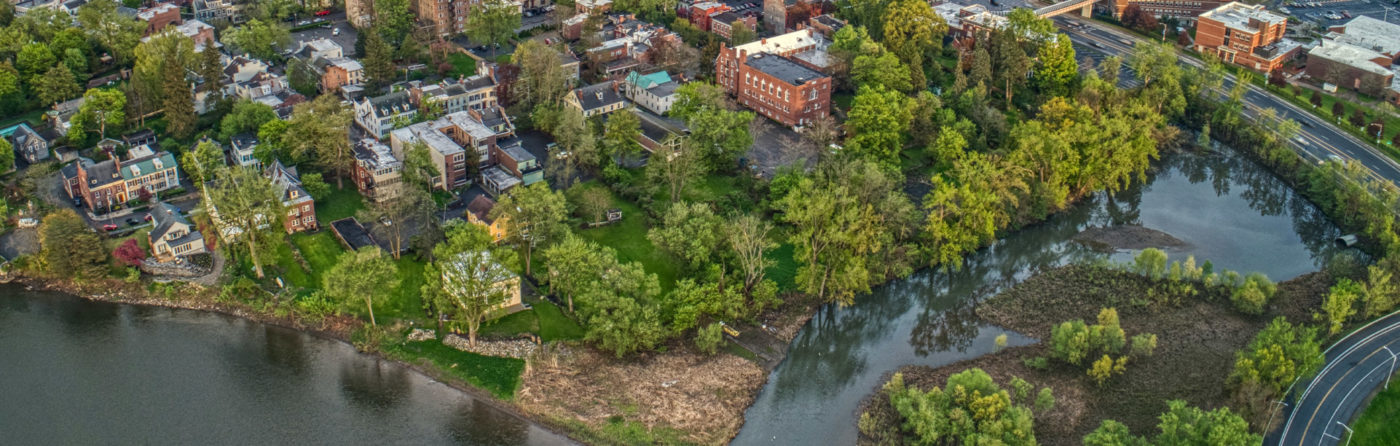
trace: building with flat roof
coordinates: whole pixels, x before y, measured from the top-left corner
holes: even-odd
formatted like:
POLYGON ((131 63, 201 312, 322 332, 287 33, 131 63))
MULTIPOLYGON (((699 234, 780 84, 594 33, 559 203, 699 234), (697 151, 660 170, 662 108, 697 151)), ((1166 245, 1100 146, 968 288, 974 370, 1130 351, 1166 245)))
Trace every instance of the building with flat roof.
POLYGON ((1396 75, 1391 68, 1392 59, 1386 55, 1370 49, 1327 40, 1323 40, 1320 44, 1309 51, 1306 72, 1310 77, 1342 87, 1352 89, 1373 96, 1383 96, 1391 86, 1396 75))
POLYGON ((1266 73, 1279 68, 1292 56, 1297 54, 1301 46, 1297 43, 1283 38, 1287 25, 1287 18, 1266 10, 1263 5, 1251 5, 1235 2, 1231 2, 1199 15, 1197 22, 1195 46, 1198 51, 1216 55, 1223 61, 1266 73))
POLYGON ((1400 25, 1378 20, 1368 16, 1358 16, 1345 24, 1330 28, 1324 38, 1333 42, 1362 48, 1387 56, 1391 61, 1387 66, 1400 62, 1400 25))
POLYGON ((722 44, 716 62, 715 71, 718 84, 737 98, 738 102, 769 118, 788 126, 804 126, 827 115, 830 107, 831 79, 823 70, 830 64, 826 49, 829 43, 820 35, 808 29, 729 48, 722 44))
POLYGON ((363 139, 356 144, 353 149, 356 162, 354 173, 354 180, 358 190, 362 196, 374 202, 381 202, 399 196, 402 179, 402 162, 395 157, 390 147, 373 139, 363 139))

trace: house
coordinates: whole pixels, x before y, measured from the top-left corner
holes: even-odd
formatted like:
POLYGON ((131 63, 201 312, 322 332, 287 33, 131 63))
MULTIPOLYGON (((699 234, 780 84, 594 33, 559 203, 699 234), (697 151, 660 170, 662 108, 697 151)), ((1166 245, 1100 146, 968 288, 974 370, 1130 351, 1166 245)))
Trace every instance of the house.
MULTIPOLYGON (((836 32, 848 24, 847 22, 836 17, 830 14, 823 14, 812 17, 807 24, 808 27, 821 34, 827 39, 831 39, 836 32)), ((949 29, 952 28, 950 23, 949 29)))
POLYGON ((295 168, 285 166, 278 161, 273 161, 264 173, 282 192, 282 204, 287 213, 287 217, 284 221, 284 228, 288 234, 316 229, 318 227, 313 198, 302 188, 298 173, 295 168))
POLYGON ((260 74, 267 74, 272 68, 270 64, 245 54, 244 55, 224 56, 222 60, 224 66, 223 70, 224 80, 232 84, 240 83, 250 81, 260 74))
POLYGON ((415 81, 409 89, 410 98, 415 106, 421 109, 425 100, 440 105, 439 113, 445 114, 468 110, 481 110, 487 108, 495 107, 497 103, 497 83, 493 74, 489 72, 468 77, 455 79, 447 79, 435 84, 423 85, 415 81))
POLYGON ((783 34, 795 29, 808 21, 810 17, 823 14, 823 2, 812 0, 764 0, 762 4, 764 21, 765 26, 771 34, 783 34))
POLYGON ((575 14, 591 14, 595 13, 600 14, 605 14, 612 8, 612 0, 579 0, 575 2, 575 14))
POLYGON ((342 57, 316 59, 311 65, 320 76, 319 88, 323 92, 335 92, 343 86, 352 85, 361 85, 365 82, 364 67, 360 62, 353 59, 342 57))
POLYGON ((410 145, 421 143, 427 148, 440 175, 432 180, 432 187, 444 190, 453 190, 467 185, 470 180, 467 175, 469 158, 467 151, 464 147, 471 147, 474 154, 478 154, 479 159, 489 158, 490 148, 495 142, 495 133, 470 116, 467 111, 450 114, 436 120, 414 124, 391 132, 390 143, 395 158, 402 160, 405 152, 410 145))
POLYGON ((373 202, 381 202, 397 197, 400 193, 400 189, 402 181, 402 163, 394 155, 390 147, 372 139, 363 139, 356 144, 353 149, 356 162, 353 174, 357 189, 362 196, 373 202))
POLYGON ((368 29, 372 26, 373 0, 345 0, 344 4, 346 13, 347 20, 355 29, 368 29))
POLYGON ((154 131, 147 129, 141 129, 121 136, 122 143, 129 147, 137 147, 145 145, 153 147, 157 147, 158 140, 154 131))
POLYGON ((538 182, 543 181, 543 168, 534 155, 523 148, 518 138, 505 143, 498 143, 493 149, 493 158, 495 166, 491 168, 504 170, 519 180, 521 185, 527 186, 538 182))
MULTIPOLYGON (((992 30, 1001 29, 1007 22, 1006 17, 993 13, 981 4, 964 5, 951 2, 945 2, 933 6, 934 12, 942 18, 948 27, 948 36, 957 39, 975 37, 983 30, 992 30)), ((813 30, 822 30, 822 26, 812 26, 813 30)), ((823 33, 829 38, 830 34, 823 33)), ((829 15, 817 17, 831 17, 829 15)))
POLYGON ((693 3, 688 9, 688 18, 693 26, 704 31, 712 31, 711 17, 722 12, 732 10, 729 6, 723 3, 711 1, 693 3))
POLYGON ((256 135, 244 133, 232 136, 226 155, 230 164, 244 167, 248 167, 256 169, 262 169, 261 163, 254 155, 258 142, 256 135))
POLYGON ((137 19, 146 23, 147 27, 144 35, 148 36, 156 33, 173 24, 177 25, 181 23, 181 18, 178 6, 170 3, 156 3, 149 7, 141 8, 136 15, 137 19))
MULTIPOLYGON (((223 45, 215 40, 215 31, 214 27, 198 19, 192 19, 168 28, 190 39, 194 42, 194 47, 195 51, 200 52, 207 46, 212 46, 219 47, 223 45)), ((150 36, 142 37, 142 41, 148 40, 150 36)), ((164 32, 172 32, 170 31, 161 31, 164 32)))
POLYGON ((571 107, 583 113, 584 117, 607 114, 622 109, 628 103, 619 90, 617 82, 613 81, 606 81, 601 83, 590 85, 573 90, 565 99, 565 103, 571 107))
POLYGON ((110 159, 98 162, 81 157, 73 163, 63 166, 60 170, 64 180, 65 190, 70 198, 79 199, 92 211, 107 211, 118 205, 139 199, 143 190, 153 197, 162 191, 178 188, 180 180, 178 165, 173 154, 164 151, 155 152, 146 145, 129 149, 126 160, 118 159, 112 154, 110 159))
POLYGON ((667 114, 675 100, 675 92, 680 84, 672 80, 667 72, 659 71, 644 75, 632 70, 623 81, 623 88, 626 98, 641 107, 658 114, 667 114))
POLYGON ((634 109, 631 111, 639 117, 639 131, 636 138, 639 144, 647 151, 653 153, 673 153, 679 150, 682 138, 689 133, 684 123, 677 120, 664 118, 642 110, 634 109))
POLYGON ((507 311, 521 306, 520 278, 495 261, 487 250, 472 252, 461 252, 451 259, 447 259, 442 269, 442 278, 444 287, 452 288, 457 281, 464 280, 468 276, 477 276, 477 280, 485 279, 495 281, 493 292, 503 292, 506 296, 505 300, 491 310, 491 314, 498 316, 507 311))
POLYGON ((147 236, 152 256, 158 261, 164 262, 172 260, 178 256, 184 256, 208 252, 202 234, 183 216, 178 208, 170 204, 158 201, 151 208, 150 215, 153 227, 147 236))
POLYGON ((387 137, 390 131, 398 127, 395 121, 410 122, 417 115, 417 110, 410 100, 407 92, 399 91, 372 98, 366 98, 354 103, 355 122, 373 137, 380 139, 387 137))
POLYGON ((732 11, 724 11, 711 15, 710 20, 710 31, 726 39, 732 39, 733 31, 733 24, 739 23, 751 30, 755 30, 757 26, 757 19, 751 15, 741 15, 732 11))
POLYGON ((719 85, 737 98, 739 103, 769 118, 791 127, 801 127, 826 116, 830 107, 831 77, 821 71, 830 64, 826 50, 828 43, 818 34, 808 29, 729 48, 722 43, 716 62, 715 73, 719 85))
POLYGON ((1287 18, 1268 11, 1261 5, 1251 5, 1235 2, 1231 2, 1199 15, 1196 24, 1195 48, 1200 52, 1216 55, 1224 62, 1231 63, 1258 71, 1268 73, 1281 67, 1287 59, 1297 54, 1301 44, 1283 38, 1287 25, 1287 18))
POLYGON ((494 200, 484 194, 476 196, 468 205, 466 212, 466 218, 469 223, 479 225, 486 228, 494 242, 501 242, 506 236, 506 231, 504 223, 506 218, 492 219, 489 214, 496 204, 494 200))
POLYGON ((314 40, 300 42, 294 56, 309 61, 316 59, 321 59, 340 58, 345 57, 342 46, 327 38, 312 39, 314 40))
POLYGON ((21 123, 16 125, 0 130, 0 137, 4 137, 11 145, 16 154, 17 158, 21 158, 32 164, 50 158, 49 141, 35 131, 26 123, 21 123))
POLYGON ((235 4, 229 0, 193 0, 191 7, 194 16, 197 20, 206 21, 211 21, 226 20, 231 22, 238 23, 243 21, 242 10, 242 6, 235 4))

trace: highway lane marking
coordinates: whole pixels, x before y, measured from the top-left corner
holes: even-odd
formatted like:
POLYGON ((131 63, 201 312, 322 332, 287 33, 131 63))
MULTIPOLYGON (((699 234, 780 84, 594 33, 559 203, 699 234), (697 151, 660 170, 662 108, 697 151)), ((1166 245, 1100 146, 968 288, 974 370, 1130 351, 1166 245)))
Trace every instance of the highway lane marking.
MULTIPOLYGON (((1308 420, 1308 422, 1304 427, 1300 437, 1305 440, 1312 424, 1324 404, 1338 385, 1340 385, 1350 373, 1356 370, 1354 365, 1347 369, 1341 376, 1334 380, 1334 384, 1322 396, 1308 420)), ((1376 354, 1380 352, 1379 348, 1354 363, 1359 364, 1369 359, 1376 354)), ((1326 427, 1324 427, 1324 434, 1326 431, 1326 427)))
MULTIPOLYGON (((1313 389, 1333 368, 1354 351, 1377 337, 1387 334, 1400 328, 1400 320, 1396 320, 1389 325, 1384 327, 1360 340, 1346 349, 1331 361, 1326 364, 1322 370, 1318 372, 1311 382, 1298 399, 1299 403, 1305 402, 1313 389)), ((1280 444, 1285 443, 1294 420, 1299 412, 1293 411, 1290 415, 1280 439, 1280 444)), ((1364 330, 1381 321, 1400 314, 1400 310, 1363 326, 1357 331, 1364 330)), ((1341 344, 1345 338, 1323 352, 1324 357, 1334 347, 1341 344)))
MULTIPOLYGON (((1333 412, 1328 421, 1327 426, 1330 427, 1336 419, 1337 414, 1350 398, 1353 392, 1373 374, 1382 367, 1387 366, 1389 361, 1384 361, 1375 367, 1353 385, 1337 404, 1333 412)), ((1367 360, 1372 356, 1382 351, 1384 349, 1377 349, 1365 358, 1358 362, 1358 364, 1367 360)), ((1389 347, 1400 341, 1399 339, 1386 344, 1385 347, 1389 347)), ((1354 366, 1352 370, 1356 370, 1354 366)), ((1324 427, 1324 432, 1327 430, 1324 427)))

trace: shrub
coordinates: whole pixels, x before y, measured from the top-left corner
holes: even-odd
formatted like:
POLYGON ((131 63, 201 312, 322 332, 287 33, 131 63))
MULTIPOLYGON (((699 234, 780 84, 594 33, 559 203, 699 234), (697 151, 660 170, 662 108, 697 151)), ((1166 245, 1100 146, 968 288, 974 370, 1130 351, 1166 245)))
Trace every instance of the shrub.
POLYGON ((1052 328, 1051 343, 1052 356, 1078 366, 1091 349, 1090 330, 1081 319, 1062 323, 1052 328))
POLYGON ((1147 276, 1155 280, 1162 278, 1167 266, 1166 264, 1167 256, 1165 252, 1159 249, 1153 248, 1147 248, 1138 253, 1134 259, 1134 271, 1142 275, 1147 276))
POLYGON ((1000 350, 1005 348, 1008 343, 1008 336, 1004 333, 999 335, 995 338, 995 342, 996 350, 1000 350))
POLYGON ((1124 373, 1126 370, 1127 356, 1121 357, 1115 361, 1109 355, 1104 354, 1101 358, 1095 361, 1088 370, 1087 373, 1100 386, 1104 385, 1107 380, 1113 376, 1124 373))
MULTIPOLYGON (((1277 290, 1277 286, 1261 273, 1251 273, 1244 279, 1243 283, 1239 284, 1231 295, 1231 300, 1239 311, 1249 314, 1261 314, 1264 308, 1277 290)), ((1228 271, 1227 276, 1234 272, 1228 271)), ((1239 283, 1232 280, 1231 283, 1239 283)))
POLYGON ((328 316, 337 314, 339 306, 334 300, 328 298, 319 291, 308 296, 302 297, 295 302, 297 311, 308 317, 318 320, 328 316))
POLYGON ((1361 285, 1349 279, 1343 278, 1331 287, 1328 295, 1323 303, 1323 307, 1329 323, 1329 334, 1336 334, 1341 331, 1346 321, 1357 313, 1355 304, 1363 293, 1361 285))
POLYGON ((1131 340, 1130 355, 1136 358, 1144 358, 1152 356, 1157 345, 1157 335, 1149 333, 1144 333, 1133 336, 1131 340))
POLYGON ((126 266, 133 267, 138 265, 146 258, 146 254, 135 239, 129 239, 113 250, 113 257, 120 263, 126 266))
POLYGON ((704 327, 697 329, 695 341, 696 347, 703 353, 707 355, 712 355, 717 352, 720 345, 724 342, 722 328, 719 323, 712 323, 704 327))
POLYGON ((1055 405, 1056 401, 1051 388, 1046 387, 1041 389, 1036 398, 1034 404, 1036 412, 1043 413, 1053 409, 1055 405))

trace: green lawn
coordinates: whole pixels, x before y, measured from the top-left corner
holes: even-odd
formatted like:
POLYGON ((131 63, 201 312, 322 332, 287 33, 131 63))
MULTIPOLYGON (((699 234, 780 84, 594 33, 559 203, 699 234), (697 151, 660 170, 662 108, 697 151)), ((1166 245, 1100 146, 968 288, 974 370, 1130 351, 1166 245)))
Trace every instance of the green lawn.
POLYGON ((405 255, 396 261, 400 280, 399 284, 389 301, 377 306, 382 307, 379 311, 386 317, 405 319, 431 319, 424 313, 421 295, 421 288, 424 282, 422 274, 427 264, 411 255, 405 255))
MULTIPOLYGON (((105 239, 104 246, 106 252, 111 253, 119 246, 128 240, 133 239, 137 240, 138 244, 148 257, 151 253, 147 234, 152 230, 148 222, 145 226, 126 236, 112 239, 105 239)), ((108 256, 108 270, 110 274, 116 277, 125 277, 127 267, 121 264, 112 256, 108 256)), ((120 225, 125 225, 123 221, 118 220, 116 223, 120 225)))
POLYGON ((1400 418, 1400 384, 1395 387, 1384 390, 1377 395, 1354 424, 1354 443, 1360 445, 1380 445, 1387 444, 1391 445, 1400 444, 1400 424, 1395 421, 1400 418))
POLYGON ((27 123, 31 128, 38 129, 42 124, 42 119, 47 109, 37 109, 20 115, 7 118, 0 122, 0 128, 7 128, 11 126, 16 125, 22 122, 27 123))
POLYGON ((524 360, 484 356, 460 351, 442 344, 435 339, 426 341, 412 342, 386 347, 386 352, 399 359, 413 362, 419 359, 425 359, 436 365, 438 369, 449 375, 463 380, 474 386, 488 391, 498 398, 505 400, 512 399, 520 383, 520 377, 525 365, 524 360))
POLYGON ((447 73, 447 77, 470 76, 475 75, 476 60, 464 53, 454 53, 448 56, 448 61, 453 67, 451 71, 447 73))
MULTIPOLYGON (((672 289, 679 273, 679 268, 675 262, 655 247, 646 237, 647 228, 643 211, 635 204, 613 194, 613 205, 623 211, 623 218, 621 222, 596 228, 578 230, 578 234, 586 239, 617 250, 618 260, 622 262, 641 262, 648 273, 656 274, 660 282, 663 294, 672 289)), ((570 193, 578 193, 585 188, 595 187, 607 189, 595 181, 582 184, 578 187, 571 189, 570 193)))
POLYGON ((330 195, 320 200, 316 200, 316 210, 318 219, 328 225, 333 221, 353 216, 359 210, 365 207, 362 197, 353 185, 339 190, 332 188, 330 195))
POLYGON ((789 243, 781 243, 777 248, 767 253, 766 257, 774 263, 767 268, 766 276, 777 283, 779 290, 785 291, 796 289, 795 277, 797 272, 798 266, 793 256, 795 250, 795 246, 789 243))
POLYGON ((534 310, 521 311, 484 323, 481 328, 480 335, 512 336, 527 333, 536 333, 538 330, 538 319, 534 310))
POLYGON ((533 312, 538 319, 539 333, 543 342, 549 342, 559 340, 575 340, 584 338, 584 331, 580 325, 563 313, 562 309, 547 301, 542 301, 533 304, 533 312))
POLYGON ((300 251, 311 268, 309 276, 318 287, 322 283, 321 278, 323 274, 337 263, 339 256, 346 251, 329 229, 324 229, 315 234, 298 233, 291 236, 292 241, 300 251))

